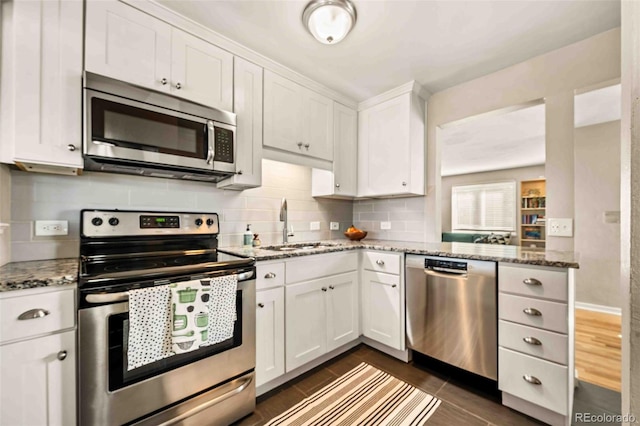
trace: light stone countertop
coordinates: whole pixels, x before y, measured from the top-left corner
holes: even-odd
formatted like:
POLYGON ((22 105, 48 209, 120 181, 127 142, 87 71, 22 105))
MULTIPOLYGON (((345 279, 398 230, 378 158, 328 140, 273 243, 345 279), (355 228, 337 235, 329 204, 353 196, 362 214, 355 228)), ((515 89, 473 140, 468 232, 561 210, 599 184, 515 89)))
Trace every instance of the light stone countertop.
POLYGON ((511 245, 460 243, 424 243, 380 240, 365 240, 358 242, 346 240, 325 240, 327 241, 300 243, 290 243, 289 246, 303 246, 307 244, 321 244, 320 248, 301 248, 290 251, 281 251, 267 250, 270 246, 251 248, 238 247, 220 248, 221 251, 241 256, 254 257, 258 261, 273 260, 318 254, 361 249, 392 251, 408 254, 412 254, 459 258, 474 260, 482 260, 564 268, 579 268, 579 258, 578 253, 529 248, 511 245))
POLYGON ((65 258, 63 259, 42 260, 22 262, 13 262, 0 267, 0 292, 46 287, 77 286, 78 264, 78 258, 65 258))

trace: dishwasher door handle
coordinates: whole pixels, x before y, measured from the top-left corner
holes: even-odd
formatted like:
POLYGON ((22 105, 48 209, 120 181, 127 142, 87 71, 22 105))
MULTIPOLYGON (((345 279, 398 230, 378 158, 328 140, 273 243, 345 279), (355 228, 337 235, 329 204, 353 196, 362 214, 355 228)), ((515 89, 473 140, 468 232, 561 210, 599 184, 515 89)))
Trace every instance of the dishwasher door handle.
POLYGON ((426 269, 424 271, 427 276, 431 276, 436 277, 447 279, 462 279, 466 280, 468 276, 466 273, 460 273, 462 274, 455 273, 437 272, 432 270, 426 269))

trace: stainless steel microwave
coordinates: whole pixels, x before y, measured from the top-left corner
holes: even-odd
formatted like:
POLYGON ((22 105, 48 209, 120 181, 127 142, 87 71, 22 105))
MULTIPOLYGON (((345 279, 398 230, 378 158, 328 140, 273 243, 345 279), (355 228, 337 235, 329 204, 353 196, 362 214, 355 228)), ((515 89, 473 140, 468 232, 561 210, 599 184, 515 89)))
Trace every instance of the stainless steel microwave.
POLYGON ((236 149, 236 114, 219 110, 87 72, 84 81, 84 124, 83 153, 85 161, 85 169, 99 171, 159 177, 217 182, 235 173, 236 149))

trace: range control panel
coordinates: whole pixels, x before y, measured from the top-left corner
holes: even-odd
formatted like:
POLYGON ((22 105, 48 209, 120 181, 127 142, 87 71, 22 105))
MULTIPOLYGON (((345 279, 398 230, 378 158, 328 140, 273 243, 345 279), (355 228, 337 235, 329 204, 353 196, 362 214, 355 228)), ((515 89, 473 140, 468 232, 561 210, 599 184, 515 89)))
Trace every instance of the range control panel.
POLYGON ((158 235, 219 234, 219 221, 217 213, 184 213, 173 212, 169 213, 155 212, 106 210, 81 210, 81 232, 84 237, 133 236, 158 235))

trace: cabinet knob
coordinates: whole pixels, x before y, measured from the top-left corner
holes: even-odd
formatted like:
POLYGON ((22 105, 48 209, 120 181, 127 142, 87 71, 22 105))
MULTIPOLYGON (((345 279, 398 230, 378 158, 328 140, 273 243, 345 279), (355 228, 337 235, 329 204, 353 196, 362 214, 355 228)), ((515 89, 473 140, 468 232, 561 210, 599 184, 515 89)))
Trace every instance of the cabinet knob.
POLYGON ((394 284, 390 287, 395 288, 398 286, 395 284, 394 284))
POLYGON ((68 150, 72 152, 76 150, 77 149, 75 145, 71 144, 68 144, 67 147, 68 150))
POLYGON ((264 308, 264 304, 263 303, 259 303, 256 305, 260 308, 264 308))
POLYGON ((66 359, 68 354, 66 350, 62 350, 57 353, 57 359, 61 361, 65 360, 66 359))
POLYGON ((267 279, 272 279, 276 277, 276 274, 272 272, 269 272, 265 274, 264 278, 267 279))
POLYGON ((326 287, 322 287, 321 289, 324 293, 325 291, 326 293, 327 289, 326 287))
POLYGON ((534 278, 528 278, 523 280, 523 283, 527 285, 537 286, 541 286, 542 284, 542 282, 534 278))
POLYGON ((240 175, 244 174, 243 173, 243 171, 242 170, 238 170, 237 174, 240 175))
POLYGON ((530 375, 523 375, 523 379, 529 383, 536 385, 541 385, 542 383, 539 379, 534 376, 530 375))
POLYGON ((524 337, 523 340, 525 342, 532 345, 542 345, 542 342, 538 339, 534 337, 530 337, 524 337))
POLYGON ((160 81, 160 82, 162 85, 166 85, 168 82, 169 81, 165 78, 162 78, 160 81))
POLYGON ((341 184, 337 183, 334 185, 338 188, 341 186, 339 185, 341 184))
POLYGON ((303 144, 302 142, 298 142, 297 145, 300 150, 302 149, 303 144))
POLYGON ((383 260, 379 259, 377 261, 376 259, 376 264, 380 266, 384 266, 385 262, 383 260))
POLYGON ((403 180, 402 185, 402 186, 406 187, 407 186, 407 182, 404 182, 403 180))
POLYGON ((305 144, 304 145, 304 146, 308 152, 310 145, 309 143, 305 144))
POLYGON ((542 313, 538 310, 534 308, 526 308, 522 311, 526 314, 532 316, 542 316, 542 313))
POLYGON ((180 90, 182 87, 181 83, 179 81, 177 84, 176 82, 175 88, 178 90, 180 90))
POLYGON ((23 320, 36 319, 44 317, 50 314, 50 312, 45 309, 32 309, 23 313, 18 316, 18 320, 23 320))

